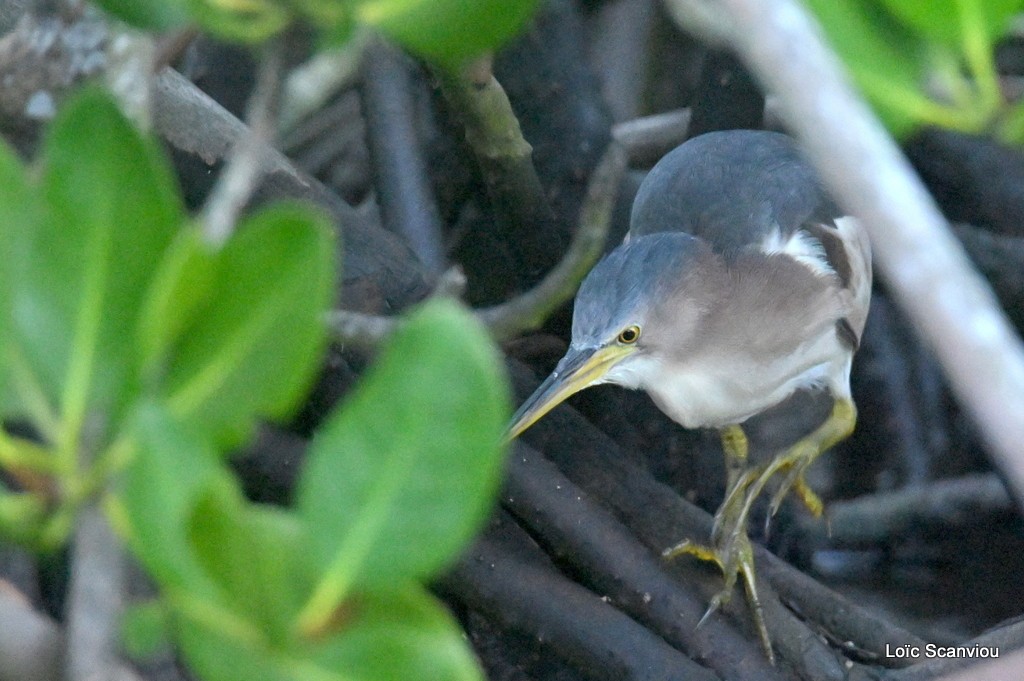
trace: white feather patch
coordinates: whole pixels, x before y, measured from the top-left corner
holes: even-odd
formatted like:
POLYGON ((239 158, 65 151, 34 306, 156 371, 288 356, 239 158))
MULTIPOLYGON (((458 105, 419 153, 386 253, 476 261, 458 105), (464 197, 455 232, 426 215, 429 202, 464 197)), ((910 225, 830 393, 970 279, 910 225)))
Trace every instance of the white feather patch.
POLYGON ((834 275, 835 271, 828 262, 825 251, 820 242, 802 230, 795 231, 788 239, 784 239, 780 230, 776 227, 761 244, 761 250, 766 254, 784 254, 803 265, 819 276, 827 276, 834 275))

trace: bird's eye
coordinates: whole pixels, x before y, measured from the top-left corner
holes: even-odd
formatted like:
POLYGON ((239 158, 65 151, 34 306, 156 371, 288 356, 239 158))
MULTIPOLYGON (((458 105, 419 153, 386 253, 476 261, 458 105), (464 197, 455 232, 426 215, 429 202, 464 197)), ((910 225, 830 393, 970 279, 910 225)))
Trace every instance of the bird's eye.
POLYGON ((629 345, 634 343, 639 339, 641 330, 639 326, 635 325, 631 325, 619 333, 618 342, 622 344, 629 345))

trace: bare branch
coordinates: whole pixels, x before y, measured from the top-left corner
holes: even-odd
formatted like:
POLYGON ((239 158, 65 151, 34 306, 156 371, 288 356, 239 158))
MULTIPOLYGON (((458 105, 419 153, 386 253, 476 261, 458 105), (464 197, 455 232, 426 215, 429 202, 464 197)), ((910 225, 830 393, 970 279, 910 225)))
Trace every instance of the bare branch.
MULTIPOLYGON (((978 522, 980 514, 1009 513, 1013 511, 1011 500, 1002 481, 995 474, 971 474, 958 478, 938 481, 930 484, 914 486, 890 492, 873 494, 851 500, 832 502, 829 506, 829 542, 833 545, 860 545, 873 542, 883 542, 904 536, 912 528, 926 526, 950 528, 978 522)), ((821 523, 815 523, 816 528, 822 528, 821 523)))
POLYGON ((1024 430, 1024 349, 984 280, 975 272, 940 212, 888 134, 849 84, 835 55, 826 47, 820 30, 796 0, 666 0, 677 16, 698 14, 705 20, 714 13, 716 25, 762 84, 778 97, 780 111, 789 128, 801 139, 809 157, 842 204, 866 223, 880 270, 902 306, 936 352, 958 397, 979 425, 997 465, 1010 480, 1019 504, 1024 505, 1024 458, 1020 454, 1024 430))
POLYGON ((568 250, 562 260, 535 288, 512 300, 481 311, 479 315, 496 339, 505 339, 539 327, 550 313, 573 296, 579 284, 592 267, 604 248, 621 179, 627 165, 627 157, 621 145, 614 141, 609 144, 604 156, 592 175, 581 211, 578 227, 568 250))
MULTIPOLYGON (((535 288, 508 302, 477 311, 477 318, 488 327, 494 339, 501 341, 539 327, 551 312, 573 296, 579 284, 601 253, 605 243, 619 184, 627 162, 626 154, 618 142, 612 142, 593 174, 581 213, 579 226, 568 251, 559 263, 535 288)), ((368 315, 337 309, 329 314, 327 322, 337 341, 343 345, 365 349, 374 347, 394 329, 397 322, 394 318, 368 315)))
POLYGON ((612 136, 627 149, 631 165, 652 165, 666 153, 686 140, 690 123, 691 113, 689 109, 679 109, 621 122, 612 127, 612 136))
POLYGON ((281 88, 284 56, 282 44, 279 39, 271 42, 261 62, 256 84, 249 103, 248 121, 249 125, 248 133, 239 139, 204 207, 202 217, 205 238, 216 247, 224 244, 233 232, 239 216, 255 190, 264 171, 261 155, 264 149, 270 146, 276 130, 276 120, 281 88))
POLYGON ((67 607, 67 633, 65 643, 65 681, 92 681, 96 679, 113 679, 118 665, 120 618, 124 603, 125 555, 120 541, 114 534, 98 505, 90 505, 80 513, 72 550, 72 570, 67 607))

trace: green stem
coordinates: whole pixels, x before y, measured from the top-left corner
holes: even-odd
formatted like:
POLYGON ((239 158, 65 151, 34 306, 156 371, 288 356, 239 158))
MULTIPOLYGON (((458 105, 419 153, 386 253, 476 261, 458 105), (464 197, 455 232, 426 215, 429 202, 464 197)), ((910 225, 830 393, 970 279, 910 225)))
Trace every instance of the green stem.
POLYGON ((886 81, 885 79, 866 72, 859 72, 857 76, 858 81, 867 96, 883 106, 906 115, 917 122, 962 131, 974 131, 981 127, 974 112, 960 110, 934 101, 916 91, 901 88, 886 81))
POLYGON ((24 439, 13 437, 0 427, 0 466, 9 470, 27 470, 35 473, 48 474, 54 473, 57 467, 55 460, 51 452, 35 443, 24 439))
POLYGON ((956 0, 959 10, 962 40, 962 46, 969 70, 974 78, 979 96, 981 110, 986 113, 986 118, 991 117, 998 110, 1002 97, 994 61, 992 43, 986 27, 980 3, 976 0, 956 0))

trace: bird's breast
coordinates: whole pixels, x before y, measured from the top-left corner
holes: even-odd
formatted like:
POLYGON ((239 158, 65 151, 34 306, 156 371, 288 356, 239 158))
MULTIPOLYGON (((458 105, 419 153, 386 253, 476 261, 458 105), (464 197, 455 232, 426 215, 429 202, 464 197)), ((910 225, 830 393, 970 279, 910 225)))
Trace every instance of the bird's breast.
POLYGON ((850 353, 839 347, 834 334, 816 339, 786 356, 766 362, 734 354, 729 357, 705 357, 671 367, 651 368, 641 386, 665 414, 687 428, 709 427, 716 428, 739 423, 780 403, 797 390, 824 385, 839 394, 848 392, 850 353))

